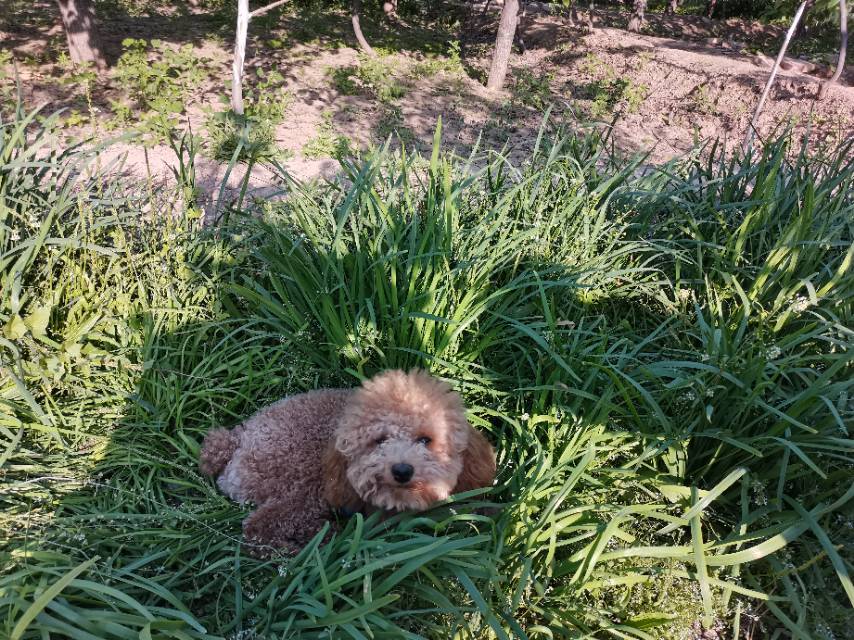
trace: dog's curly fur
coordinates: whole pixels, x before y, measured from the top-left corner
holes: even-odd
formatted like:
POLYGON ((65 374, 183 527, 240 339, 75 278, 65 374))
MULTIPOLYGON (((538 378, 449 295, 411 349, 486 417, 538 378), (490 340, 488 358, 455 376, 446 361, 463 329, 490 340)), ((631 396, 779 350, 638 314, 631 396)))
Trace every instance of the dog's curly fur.
POLYGON ((205 436, 199 466, 206 475, 217 476, 220 489, 235 501, 254 503, 257 507, 244 522, 244 536, 255 543, 297 551, 319 531, 335 510, 348 513, 378 509, 388 512, 422 510, 452 494, 492 485, 495 474, 495 454, 487 439, 468 424, 461 398, 445 383, 421 371, 391 370, 365 382, 360 388, 319 390, 289 397, 263 409, 233 430, 214 429, 205 436), (412 469, 411 478, 403 482, 395 479, 392 467, 402 464, 412 469))

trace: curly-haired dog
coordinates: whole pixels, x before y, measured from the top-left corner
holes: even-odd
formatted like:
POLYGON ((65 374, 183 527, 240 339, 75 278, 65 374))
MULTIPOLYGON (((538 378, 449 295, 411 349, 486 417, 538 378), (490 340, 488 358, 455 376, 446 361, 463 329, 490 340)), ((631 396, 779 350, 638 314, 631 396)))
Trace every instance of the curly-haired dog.
POLYGON ((382 373, 356 389, 318 390, 289 397, 265 408, 234 429, 216 429, 207 434, 202 447, 200 465, 203 474, 217 476, 220 489, 235 501, 254 503, 257 507, 244 522, 244 536, 254 542, 295 551, 313 537, 335 510, 345 514, 378 509, 388 512, 424 509, 454 493, 492 485, 495 474, 495 454, 489 442, 466 421, 462 400, 447 384, 421 371, 404 372, 397 370, 382 373))

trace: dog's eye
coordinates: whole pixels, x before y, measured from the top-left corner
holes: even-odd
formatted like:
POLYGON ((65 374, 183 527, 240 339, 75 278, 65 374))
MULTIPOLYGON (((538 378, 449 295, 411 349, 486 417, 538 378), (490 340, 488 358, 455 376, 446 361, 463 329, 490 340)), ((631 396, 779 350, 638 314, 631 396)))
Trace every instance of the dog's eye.
POLYGON ((420 436, 416 441, 417 443, 422 444, 426 446, 430 444, 433 440, 429 437, 425 436, 420 436))
POLYGON ((374 444, 377 446, 384 444, 387 440, 387 436, 383 436, 379 437, 374 440, 374 444))

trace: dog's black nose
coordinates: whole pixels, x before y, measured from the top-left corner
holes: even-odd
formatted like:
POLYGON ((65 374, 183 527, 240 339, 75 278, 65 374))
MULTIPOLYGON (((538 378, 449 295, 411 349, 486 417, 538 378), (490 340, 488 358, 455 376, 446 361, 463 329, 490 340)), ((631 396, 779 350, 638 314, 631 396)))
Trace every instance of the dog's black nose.
POLYGON ((402 483, 406 483, 413 477, 414 469, 412 465, 404 463, 398 463, 393 465, 391 469, 392 475, 397 482, 402 483))

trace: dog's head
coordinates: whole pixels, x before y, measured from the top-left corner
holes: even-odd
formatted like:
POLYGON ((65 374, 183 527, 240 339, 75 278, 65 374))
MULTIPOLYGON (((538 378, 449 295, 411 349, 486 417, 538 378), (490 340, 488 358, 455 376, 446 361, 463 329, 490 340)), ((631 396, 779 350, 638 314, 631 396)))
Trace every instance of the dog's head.
POLYGON ((333 507, 347 507, 358 501, 386 510, 422 510, 454 493, 491 485, 495 474, 495 455, 488 441, 468 424, 461 399, 447 384, 421 371, 404 372, 395 370, 386 372, 366 382, 354 393, 334 434, 325 458, 326 498, 333 507))

